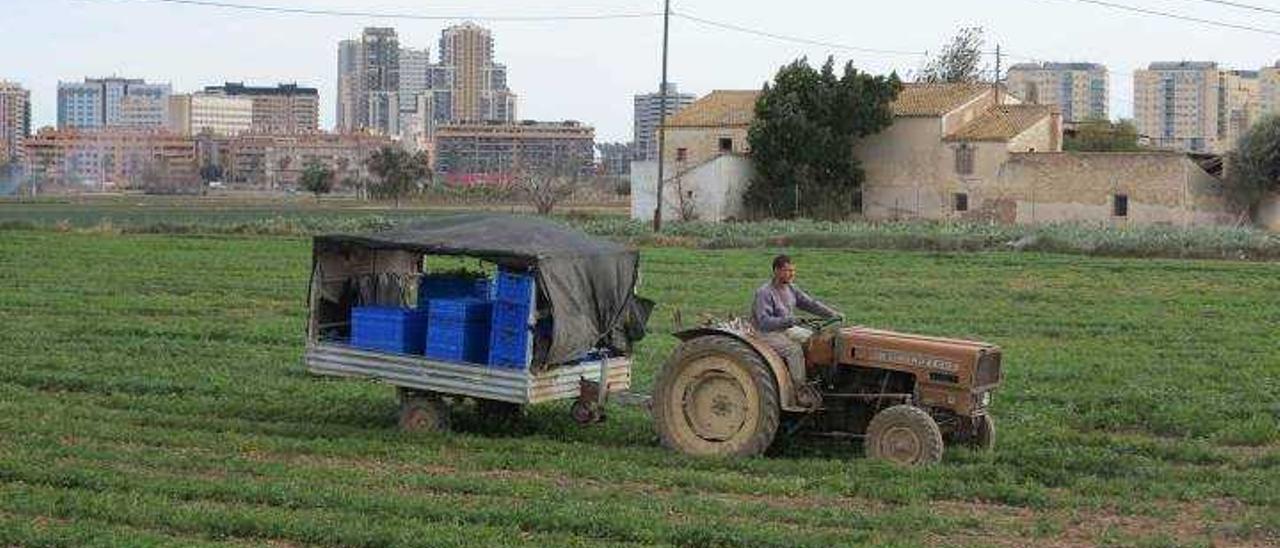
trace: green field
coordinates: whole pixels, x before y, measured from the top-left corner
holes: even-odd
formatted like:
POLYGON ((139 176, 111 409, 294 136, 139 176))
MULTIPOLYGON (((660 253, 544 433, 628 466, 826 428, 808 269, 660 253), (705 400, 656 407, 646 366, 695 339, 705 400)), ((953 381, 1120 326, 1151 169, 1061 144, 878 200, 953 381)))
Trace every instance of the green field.
MULTIPOLYGON (((1117 259, 1026 253, 948 254, 795 250, 802 284, 866 325, 992 341, 1005 349, 1006 382, 994 402, 1001 438, 994 454, 950 450, 942 466, 908 471, 864 460, 858 445, 791 439, 769 458, 732 461, 690 459, 662 450, 642 412, 612 408, 607 424, 577 428, 563 404, 535 407, 519 425, 485 424, 465 405, 455 415, 456 433, 406 436, 395 429, 396 403, 391 388, 369 382, 312 379, 300 369, 310 241, 299 237, 132 235, 22 230, 0 232, 0 545, 491 545, 636 544, 715 545, 974 544, 1266 545, 1280 543, 1280 264, 1117 259)), ((660 302, 634 374, 642 390, 672 348, 671 311, 731 313, 745 309, 751 290, 766 278, 771 250, 643 249, 643 294, 660 302)))

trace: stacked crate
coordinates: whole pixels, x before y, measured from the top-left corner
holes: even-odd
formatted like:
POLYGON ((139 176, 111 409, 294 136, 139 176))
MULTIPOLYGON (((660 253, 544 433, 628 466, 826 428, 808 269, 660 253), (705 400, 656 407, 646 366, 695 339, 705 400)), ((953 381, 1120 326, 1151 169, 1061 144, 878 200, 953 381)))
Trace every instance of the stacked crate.
POLYGON ((532 272, 524 272, 500 268, 497 274, 494 285, 490 334, 488 364, 494 367, 517 369, 523 369, 528 366, 531 352, 531 335, 530 326, 535 304, 535 278, 532 272))
POLYGON ((489 300, 491 289, 490 279, 482 277, 478 278, 449 275, 432 275, 428 274, 421 277, 418 290, 418 309, 427 310, 429 300, 441 298, 473 298, 483 300, 489 300))
POLYGON ((455 299, 431 299, 428 304, 427 313, 427 327, 425 341, 425 355, 429 358, 443 361, 476 363, 483 364, 487 362, 489 351, 489 331, 491 319, 491 304, 487 301, 474 298, 459 298, 455 299))
POLYGON ((405 308, 372 306, 353 307, 351 314, 351 345, 358 348, 407 354, 422 354, 427 324, 425 311, 405 308))

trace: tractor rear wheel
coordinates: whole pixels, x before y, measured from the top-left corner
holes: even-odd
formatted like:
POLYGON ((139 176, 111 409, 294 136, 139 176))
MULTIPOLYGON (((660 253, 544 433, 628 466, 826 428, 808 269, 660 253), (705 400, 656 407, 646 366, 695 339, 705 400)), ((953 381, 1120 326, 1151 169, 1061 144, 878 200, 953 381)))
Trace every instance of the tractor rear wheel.
POLYGON ((429 393, 405 389, 401 389, 399 393, 400 399, 399 426, 403 432, 444 432, 449 430, 449 407, 447 402, 438 394, 429 393))
POLYGON ((711 335, 691 339, 680 344, 659 373, 652 402, 655 427, 665 447, 688 454, 703 456, 752 456, 761 454, 770 446, 777 431, 781 411, 776 380, 768 366, 752 348, 732 337, 711 335))
POLYGON ((909 405, 895 405, 876 414, 869 424, 865 440, 866 453, 871 458, 885 460, 899 465, 912 466, 935 464, 941 461, 944 447, 942 436, 937 423, 929 414, 920 408, 909 405))

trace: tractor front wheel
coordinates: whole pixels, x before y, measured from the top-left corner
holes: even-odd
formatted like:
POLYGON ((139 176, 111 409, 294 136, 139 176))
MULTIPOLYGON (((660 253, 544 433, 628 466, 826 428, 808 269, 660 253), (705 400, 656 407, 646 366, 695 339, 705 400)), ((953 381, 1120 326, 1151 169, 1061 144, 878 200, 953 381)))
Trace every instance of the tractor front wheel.
POLYGON ((731 337, 711 335, 691 339, 682 343, 664 366, 657 379, 652 403, 655 426, 664 446, 687 454, 703 456, 752 456, 761 454, 770 446, 778 428, 780 412, 777 383, 770 369, 756 352, 744 343, 731 337))
POLYGON ((994 418, 989 414, 985 414, 981 416, 973 419, 973 432, 967 444, 975 450, 986 451, 990 451, 994 449, 996 438, 996 429, 994 418))
POLYGON ((866 453, 871 458, 883 460, 906 466, 916 466, 934 464, 941 461, 944 447, 942 436, 938 424, 929 414, 920 408, 909 405, 897 405, 883 410, 873 417, 868 427, 865 441, 866 453))

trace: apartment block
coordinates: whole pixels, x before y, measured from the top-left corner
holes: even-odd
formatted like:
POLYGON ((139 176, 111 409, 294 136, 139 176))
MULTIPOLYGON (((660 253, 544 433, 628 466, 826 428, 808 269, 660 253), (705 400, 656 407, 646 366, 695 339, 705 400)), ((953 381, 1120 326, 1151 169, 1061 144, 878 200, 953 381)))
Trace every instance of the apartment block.
POLYGON ((1135 124, 1140 134, 1147 136, 1154 148, 1194 152, 1216 153, 1224 150, 1220 135, 1220 114, 1223 107, 1220 72, 1216 62, 1154 62, 1147 69, 1134 71, 1134 110, 1135 124))
POLYGON ((544 122, 525 121, 518 123, 485 122, 453 123, 437 127, 435 135, 435 169, 452 177, 479 174, 507 174, 518 171, 549 169, 561 170, 568 169, 590 172, 594 158, 594 128, 575 122, 544 122))
POLYGON ((1233 149, 1239 139, 1260 116, 1261 110, 1261 80, 1259 71, 1243 70, 1227 70, 1219 72, 1219 105, 1218 130, 1220 142, 1223 151, 1233 149))
POLYGON ((450 92, 450 104, 449 120, 460 122, 495 121, 510 122, 516 119, 516 96, 508 87, 506 66, 494 62, 494 41, 490 30, 469 22, 449 27, 443 31, 439 43, 440 63, 448 77, 448 88, 450 92))
MULTIPOLYGON (((657 128, 663 118, 662 101, 662 92, 634 95, 633 142, 634 159, 638 161, 657 160, 657 128)), ((667 99, 665 116, 669 117, 679 112, 698 99, 693 93, 679 93, 677 83, 668 83, 666 90, 667 99)))
POLYGON ((170 84, 148 84, 144 80, 111 77, 98 79, 87 78, 82 82, 59 82, 57 107, 58 129, 96 129, 129 127, 138 128, 164 128, 168 119, 168 99, 171 94, 170 84))
POLYGON ((362 118, 359 114, 359 95, 361 88, 361 68, 363 60, 362 45, 361 40, 343 40, 339 42, 338 57, 338 69, 336 103, 336 130, 340 132, 352 132, 361 127, 362 118))
POLYGON ((600 159, 599 171, 602 175, 624 177, 630 174, 630 164, 634 155, 632 143, 599 143, 597 147, 600 159))
POLYGON ((170 97, 170 108, 169 129, 176 134, 186 136, 209 134, 217 136, 232 136, 251 131, 253 124, 253 110, 254 102, 252 98, 241 96, 230 96, 206 93, 176 94, 170 97))
POLYGON ((31 134, 31 107, 30 92, 15 82, 0 81, 0 164, 20 160, 23 140, 31 134))
POLYGON ((230 97, 247 98, 252 101, 252 131, 266 133, 306 133, 319 131, 319 102, 318 91, 314 88, 301 87, 296 84, 281 84, 274 87, 259 87, 247 86, 242 83, 226 83, 222 86, 209 86, 204 89, 205 94, 230 97))
POLYGON ((360 89, 358 95, 359 129, 368 129, 383 135, 393 136, 399 134, 399 114, 400 110, 399 87, 399 62, 400 48, 395 29, 384 27, 370 27, 363 30, 361 41, 361 54, 360 89))
POLYGON ((1089 119, 1108 119, 1108 91, 1109 87, 1108 72, 1105 66, 1094 63, 1067 63, 1047 62, 1042 64, 1030 63, 1015 64, 1008 70, 1006 84, 1009 92, 1028 104, 1057 106, 1062 113, 1064 121, 1077 122, 1089 119))
POLYGON ((195 143, 192 139, 175 135, 161 129, 99 129, 87 130, 46 128, 24 141, 24 168, 44 184, 72 186, 76 185, 100 189, 113 188, 141 188, 152 185, 174 190, 198 184, 195 143))
POLYGON ((352 180, 367 180, 371 177, 366 162, 373 152, 393 144, 389 137, 364 133, 347 134, 318 132, 314 133, 282 133, 278 134, 250 133, 232 137, 211 137, 201 140, 198 149, 200 165, 217 165, 222 168, 224 182, 261 187, 276 187, 296 184, 308 166, 314 164, 322 165, 334 171, 336 183, 352 180))

